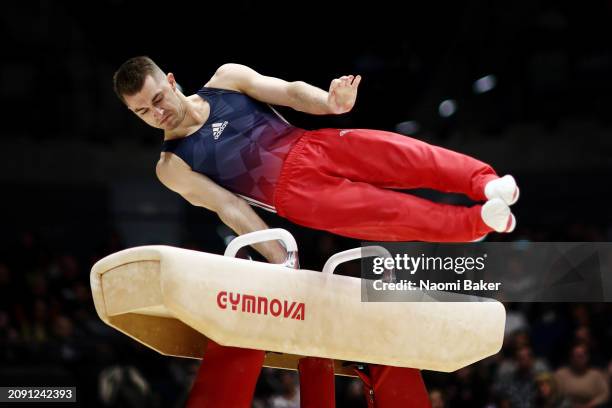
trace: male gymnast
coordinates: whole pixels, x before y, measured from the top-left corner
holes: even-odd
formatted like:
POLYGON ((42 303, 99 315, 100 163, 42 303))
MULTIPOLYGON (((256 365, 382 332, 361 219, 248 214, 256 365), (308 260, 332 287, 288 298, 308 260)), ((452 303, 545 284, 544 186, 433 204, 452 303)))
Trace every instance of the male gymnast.
MULTIPOLYGON (((490 166, 474 158, 395 133, 368 129, 335 129, 305 130, 287 123, 271 105, 278 105, 315 115, 345 114, 354 107, 361 76, 348 75, 332 80, 328 92, 301 81, 290 82, 261 74, 246 66, 232 63, 221 65, 210 79, 196 94, 184 96, 172 73, 165 74, 149 57, 134 57, 122 64, 113 77, 115 92, 127 107, 149 125, 164 131, 164 139, 156 173, 161 182, 193 204, 216 212, 222 221, 240 235, 268 227, 248 204, 262 207, 300 225, 362 240, 389 241, 467 242, 477 240, 491 232, 510 232, 515 228, 516 220, 509 207, 518 200, 519 190, 512 176, 499 177, 490 166), (467 207, 437 203, 392 189, 429 188, 445 192, 463 193, 474 200, 485 203, 467 207)), ((264 356, 263 351, 226 348, 210 342, 199 374, 190 401, 208 406, 248 406, 264 356), (224 375, 240 371, 244 391, 220 390, 224 375), (226 394, 237 401, 215 400, 214 394, 226 394)), ((424 405, 427 396, 421 390, 403 400, 398 395, 397 388, 422 381, 417 371, 410 369, 371 367, 366 389, 376 393, 379 406, 424 405), (387 385, 376 379, 384 378, 387 385)), ((303 359, 300 365, 302 396, 314 406, 326 406, 322 400, 311 401, 309 395, 332 398, 319 390, 329 385, 329 375, 312 375, 316 370, 331 371, 331 383, 333 388, 333 370, 328 359, 303 359)), ((278 263, 285 259, 286 252, 278 242, 268 242, 254 246, 269 262, 278 263)), ((225 383, 236 385, 228 376, 225 383)))

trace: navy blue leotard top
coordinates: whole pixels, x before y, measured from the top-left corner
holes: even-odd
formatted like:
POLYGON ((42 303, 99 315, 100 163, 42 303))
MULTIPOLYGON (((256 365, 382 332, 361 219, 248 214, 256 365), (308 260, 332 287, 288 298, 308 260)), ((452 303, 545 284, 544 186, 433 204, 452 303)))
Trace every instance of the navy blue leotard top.
POLYGON ((243 197, 252 204, 274 211, 274 191, 285 157, 304 131, 289 124, 270 106, 239 92, 215 88, 204 87, 196 93, 210 104, 210 114, 203 126, 194 133, 182 138, 163 141, 162 150, 177 155, 190 166, 192 170, 205 175, 221 186, 243 197))

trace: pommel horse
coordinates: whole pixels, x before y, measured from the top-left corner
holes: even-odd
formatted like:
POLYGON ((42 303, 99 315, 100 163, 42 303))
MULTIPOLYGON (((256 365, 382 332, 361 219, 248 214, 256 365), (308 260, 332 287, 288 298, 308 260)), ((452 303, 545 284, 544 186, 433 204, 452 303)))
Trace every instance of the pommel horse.
POLYGON ((98 261, 91 270, 90 281, 96 311, 104 322, 163 355, 200 359, 204 357, 207 344, 211 340, 221 346, 265 351, 264 366, 283 369, 297 370, 301 358, 312 357, 332 360, 334 375, 356 376, 355 363, 452 372, 498 352, 502 346, 506 312, 502 304, 493 300, 445 302, 363 302, 361 279, 333 274, 335 268, 341 263, 367 256, 381 255, 382 247, 357 248, 332 255, 321 272, 298 268, 297 245, 290 232, 280 229, 270 229, 239 236, 229 243, 224 256, 160 245, 135 247, 112 254, 98 261), (289 253, 285 264, 274 264, 234 258, 240 248, 269 240, 280 240, 289 253))

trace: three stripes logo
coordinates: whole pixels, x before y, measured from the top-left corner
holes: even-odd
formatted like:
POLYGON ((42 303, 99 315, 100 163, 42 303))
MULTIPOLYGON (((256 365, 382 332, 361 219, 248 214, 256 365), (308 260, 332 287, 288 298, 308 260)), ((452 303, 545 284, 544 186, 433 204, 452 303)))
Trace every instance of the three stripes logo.
POLYGON ((229 122, 225 121, 222 123, 213 123, 212 126, 213 135, 214 141, 218 139, 228 123, 229 122))

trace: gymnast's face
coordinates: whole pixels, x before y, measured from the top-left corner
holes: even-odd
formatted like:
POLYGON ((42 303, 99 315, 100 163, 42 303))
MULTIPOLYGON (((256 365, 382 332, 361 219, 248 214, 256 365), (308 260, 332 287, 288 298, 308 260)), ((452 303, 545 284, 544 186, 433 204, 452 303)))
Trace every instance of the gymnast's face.
POLYGON ((166 130, 172 130, 179 126, 184 116, 184 105, 178 95, 181 92, 176 89, 176 82, 172 73, 156 77, 151 75, 147 76, 140 91, 133 95, 124 95, 125 102, 129 108, 146 123, 153 127, 166 130))

